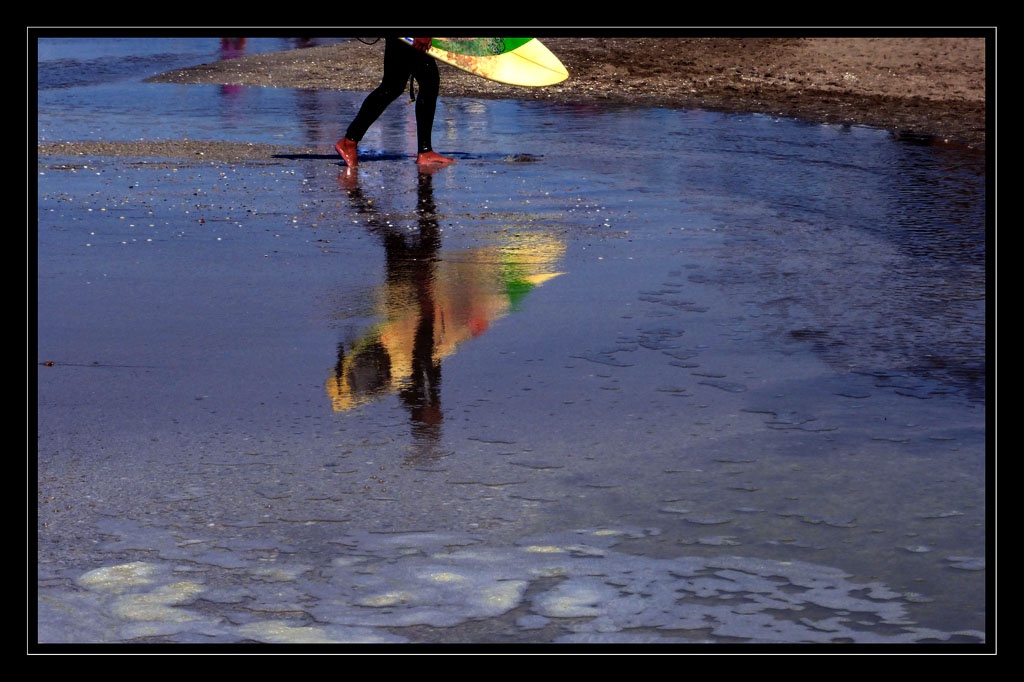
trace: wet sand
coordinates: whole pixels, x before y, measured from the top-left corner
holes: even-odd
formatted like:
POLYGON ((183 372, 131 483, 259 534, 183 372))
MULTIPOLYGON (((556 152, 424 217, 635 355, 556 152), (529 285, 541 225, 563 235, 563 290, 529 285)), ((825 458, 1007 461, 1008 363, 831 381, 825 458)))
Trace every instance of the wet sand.
MULTIPOLYGON (((891 130, 895 135, 984 149, 987 135, 987 37, 971 37, 716 38, 618 37, 588 38, 548 37, 544 42, 563 59, 571 75, 565 83, 545 88, 522 88, 490 82, 442 64, 442 97, 505 98, 573 103, 596 103, 767 114, 822 123, 862 125, 891 130)), ((238 57, 156 75, 150 81, 186 84, 212 84, 369 91, 379 82, 384 41, 366 38, 343 43, 238 57)), ((206 160, 245 161, 277 153, 308 153, 313 150, 183 140, 176 142, 86 142, 67 140, 39 145, 39 155, 195 157, 201 153, 206 160)))

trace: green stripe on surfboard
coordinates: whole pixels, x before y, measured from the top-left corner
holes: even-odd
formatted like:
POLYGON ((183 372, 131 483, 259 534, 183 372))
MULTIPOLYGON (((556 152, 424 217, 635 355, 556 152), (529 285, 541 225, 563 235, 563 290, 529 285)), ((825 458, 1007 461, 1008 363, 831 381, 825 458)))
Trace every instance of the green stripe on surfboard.
POLYGON ((482 37, 480 38, 433 38, 432 46, 445 51, 471 56, 494 56, 510 52, 518 48, 534 38, 482 37))

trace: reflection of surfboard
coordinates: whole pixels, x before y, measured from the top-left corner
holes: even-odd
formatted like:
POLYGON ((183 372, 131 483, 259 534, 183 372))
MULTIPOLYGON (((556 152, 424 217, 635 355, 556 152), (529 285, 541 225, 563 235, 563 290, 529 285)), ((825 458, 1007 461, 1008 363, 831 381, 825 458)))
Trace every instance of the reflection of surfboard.
POLYGON ((423 301, 424 290, 416 278, 388 277, 376 293, 377 312, 383 321, 366 331, 355 343, 340 345, 338 361, 325 386, 335 412, 344 412, 423 380, 422 364, 417 365, 417 353, 429 355, 430 363, 438 363, 455 352, 460 344, 485 332, 494 322, 519 309, 524 297, 535 288, 561 274, 557 266, 565 251, 565 244, 554 235, 517 230, 515 241, 459 252, 424 263, 430 271, 429 301, 423 301))
MULTIPOLYGON (((428 54, 446 63, 484 78, 512 85, 529 86, 543 86, 556 84, 568 78, 568 71, 554 54, 536 38, 509 38, 490 37, 486 38, 433 38, 428 54)), ((402 38, 405 42, 412 44, 413 38, 402 38)))

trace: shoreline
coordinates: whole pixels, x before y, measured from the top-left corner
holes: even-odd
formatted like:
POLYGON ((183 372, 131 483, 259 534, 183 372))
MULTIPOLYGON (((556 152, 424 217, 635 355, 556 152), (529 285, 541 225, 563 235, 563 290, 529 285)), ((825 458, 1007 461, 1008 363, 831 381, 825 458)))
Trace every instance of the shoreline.
MULTIPOLYGON (((564 83, 543 88, 524 88, 490 82, 441 63, 442 97, 517 99, 570 103, 705 110, 732 113, 757 113, 832 125, 860 125, 889 130, 895 135, 918 142, 985 150, 987 133, 987 40, 983 37, 919 38, 543 38, 544 42, 561 58, 571 75, 564 83)), ((379 82, 384 42, 369 43, 358 40, 236 57, 159 74, 145 82, 228 85, 369 91, 379 82)), ((175 141, 94 142, 68 140, 36 145, 38 156, 129 156, 253 162, 280 153, 329 153, 333 150, 183 140, 175 141)))

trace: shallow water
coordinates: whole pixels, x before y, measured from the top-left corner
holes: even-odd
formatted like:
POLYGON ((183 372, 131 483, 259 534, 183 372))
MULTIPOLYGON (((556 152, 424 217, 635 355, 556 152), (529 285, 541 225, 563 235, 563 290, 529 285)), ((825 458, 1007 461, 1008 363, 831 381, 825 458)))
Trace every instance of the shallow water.
MULTIPOLYGON (((409 156, 415 135, 409 107, 397 101, 363 140, 364 161, 353 175, 329 151, 362 99, 360 93, 141 84, 152 73, 218 58, 217 40, 55 41, 40 46, 38 140, 202 139, 321 146, 325 153, 277 158, 250 165, 144 159, 45 159, 38 176, 38 407, 39 641, 55 643, 411 642, 556 643, 980 643, 986 639, 985 158, 974 152, 902 141, 875 129, 811 125, 761 116, 441 98, 434 147, 459 161, 430 175, 418 173, 409 156)), ((268 41, 249 48, 288 49, 268 41)))

